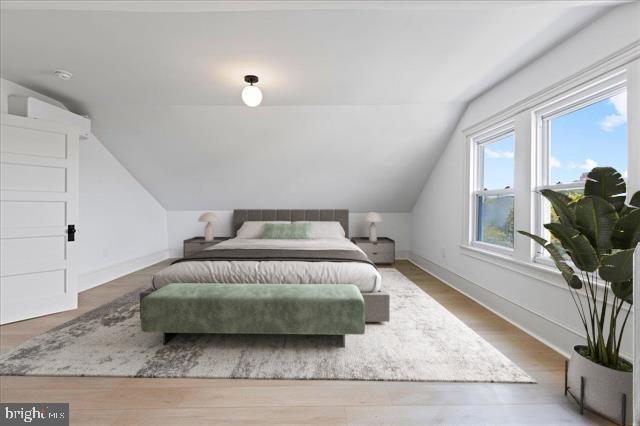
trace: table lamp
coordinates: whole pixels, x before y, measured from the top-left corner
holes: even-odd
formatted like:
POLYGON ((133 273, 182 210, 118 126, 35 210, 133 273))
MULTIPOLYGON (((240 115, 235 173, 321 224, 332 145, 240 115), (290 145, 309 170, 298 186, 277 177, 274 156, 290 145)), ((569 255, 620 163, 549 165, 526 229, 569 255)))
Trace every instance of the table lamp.
POLYGON ((382 218, 380 214, 375 212, 369 212, 366 216, 366 217, 365 221, 370 223, 369 230, 369 241, 373 242, 377 242, 377 240, 376 223, 381 222, 382 222, 382 218))
POLYGON ((199 218, 199 222, 207 222, 204 232, 205 241, 214 241, 213 223, 217 218, 216 214, 212 212, 207 212, 202 214, 199 218))

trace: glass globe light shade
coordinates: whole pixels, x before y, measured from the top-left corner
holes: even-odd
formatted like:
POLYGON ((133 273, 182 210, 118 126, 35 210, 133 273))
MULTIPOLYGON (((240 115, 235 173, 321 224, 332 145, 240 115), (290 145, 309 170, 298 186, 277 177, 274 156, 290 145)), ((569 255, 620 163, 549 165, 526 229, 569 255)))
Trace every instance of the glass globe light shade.
POLYGON ((261 90, 255 86, 251 85, 243 88, 241 97, 243 101, 247 106, 251 107, 255 107, 259 105, 262 101, 263 97, 261 90))

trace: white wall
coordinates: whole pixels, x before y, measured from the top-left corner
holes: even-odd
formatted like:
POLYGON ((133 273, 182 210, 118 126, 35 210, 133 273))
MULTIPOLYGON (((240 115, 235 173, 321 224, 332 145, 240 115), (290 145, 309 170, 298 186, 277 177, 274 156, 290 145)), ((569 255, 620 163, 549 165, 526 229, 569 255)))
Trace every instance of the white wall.
POLYGON ((167 212, 111 154, 93 134, 88 140, 80 141, 80 190, 79 204, 80 224, 77 236, 80 247, 78 259, 79 285, 81 289, 89 288, 167 258, 169 254, 167 250, 167 212))
MULTIPOLYGON (((615 9, 470 103, 448 142, 447 147, 427 182, 413 209, 411 255, 413 261, 564 353, 568 353, 574 344, 580 343, 582 332, 568 292, 563 285, 553 285, 553 280, 541 280, 516 268, 509 268, 463 254, 460 248, 463 227, 464 149, 466 142, 462 130, 475 124, 589 66, 640 39, 637 23, 640 16, 640 4, 623 5, 615 9)), ((631 330, 626 333, 625 352, 630 353, 631 330)))
MULTIPOLYGON (((79 277, 79 290, 87 289, 149 265, 168 257, 166 211, 131 175, 111 154, 93 134, 89 139, 80 141, 79 188, 79 221, 77 228, 78 259, 74 259, 79 277)), ((7 99, 9 95, 32 96, 57 106, 65 107, 58 102, 2 78, 0 82, 1 112, 7 113, 7 99)))
MULTIPOLYGON (((80 221, 78 225, 77 243, 80 247, 76 261, 80 289, 85 290, 169 257, 182 256, 182 244, 184 239, 203 234, 203 225, 196 220, 203 211, 166 211, 113 156, 95 136, 80 142, 80 174, 79 205, 80 221)), ((378 235, 393 238, 396 242, 396 257, 407 258, 410 246, 410 236, 409 227, 412 213, 382 213, 384 221, 378 225, 378 235)), ((32 96, 65 109, 64 105, 55 100, 1 78, 1 112, 7 113, 7 99, 9 95, 32 96)), ((214 210, 220 219, 215 225, 215 236, 227 236, 231 234, 232 210, 214 210)), ((365 213, 351 213, 350 218, 351 236, 366 236, 368 227, 364 220, 365 213)))
MULTIPOLYGON (((187 211, 167 211, 169 247, 173 257, 177 257, 182 255, 183 240, 191 237, 204 235, 204 224, 197 221, 202 211, 185 210, 187 211)), ((411 217, 411 213, 381 213, 384 222, 378 224, 378 235, 393 238, 396 243, 396 258, 406 258, 410 247, 410 237, 409 226, 411 217)), ((217 221, 214 225, 214 236, 231 236, 232 218, 233 210, 210 210, 215 212, 218 217, 217 221)), ((349 224, 351 236, 368 236, 368 225, 364 220, 366 213, 350 213, 349 224)))

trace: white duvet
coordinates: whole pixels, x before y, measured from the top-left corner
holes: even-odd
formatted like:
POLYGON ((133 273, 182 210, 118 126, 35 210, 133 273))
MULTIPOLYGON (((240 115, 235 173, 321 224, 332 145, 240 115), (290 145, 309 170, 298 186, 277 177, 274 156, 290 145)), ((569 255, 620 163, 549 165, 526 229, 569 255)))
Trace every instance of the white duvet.
MULTIPOLYGON (((354 262, 321 262, 287 261, 193 261, 174 264, 155 274, 153 278, 153 287, 158 288, 171 283, 222 283, 325 284, 354 284, 363 292, 376 292, 381 290, 381 277, 376 268, 369 264, 354 262)), ((227 249, 284 249, 307 250, 361 250, 347 239, 276 240, 266 239, 241 239, 235 238, 218 244, 206 250, 227 249)))

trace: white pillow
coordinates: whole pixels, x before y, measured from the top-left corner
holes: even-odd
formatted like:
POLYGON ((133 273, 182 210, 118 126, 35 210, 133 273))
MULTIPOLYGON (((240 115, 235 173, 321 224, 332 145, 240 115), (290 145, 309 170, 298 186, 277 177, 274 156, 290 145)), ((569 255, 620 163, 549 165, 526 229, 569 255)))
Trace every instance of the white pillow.
POLYGON ((340 239, 345 238, 346 234, 344 229, 339 222, 335 221, 296 221, 295 223, 311 223, 310 239, 340 239))
POLYGON ((288 221, 245 221, 242 226, 238 229, 237 233, 236 238, 243 239, 260 239, 264 232, 264 225, 268 223, 277 224, 284 224, 291 223, 288 221))

